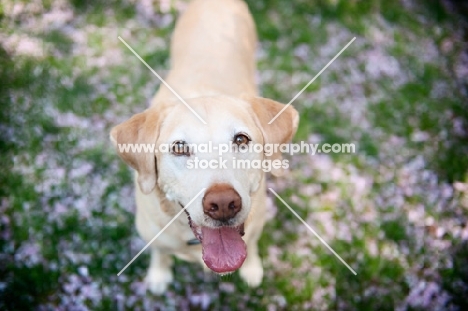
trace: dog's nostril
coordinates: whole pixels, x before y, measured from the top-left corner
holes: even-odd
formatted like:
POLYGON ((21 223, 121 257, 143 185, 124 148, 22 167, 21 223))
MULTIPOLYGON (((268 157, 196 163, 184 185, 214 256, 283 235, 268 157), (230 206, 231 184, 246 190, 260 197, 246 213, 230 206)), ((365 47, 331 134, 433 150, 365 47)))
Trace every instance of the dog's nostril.
POLYGON ((217 204, 215 203, 211 203, 210 206, 210 211, 217 211, 219 208, 217 204))
POLYGON ((236 208, 234 201, 233 201, 229 203, 228 208, 231 210, 237 209, 236 208))

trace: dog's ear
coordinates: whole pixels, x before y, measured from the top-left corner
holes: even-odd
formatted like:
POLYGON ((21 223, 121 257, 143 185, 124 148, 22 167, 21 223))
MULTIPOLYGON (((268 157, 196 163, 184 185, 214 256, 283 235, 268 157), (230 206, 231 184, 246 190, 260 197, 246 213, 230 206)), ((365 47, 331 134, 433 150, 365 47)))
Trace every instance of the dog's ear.
POLYGON ((161 115, 154 108, 150 108, 143 112, 136 114, 128 120, 118 125, 111 130, 110 134, 110 138, 113 144, 116 148, 119 156, 129 165, 138 172, 138 183, 142 192, 148 194, 155 188, 156 182, 156 162, 155 153, 150 150, 143 148, 142 144, 146 144, 150 147, 155 145, 158 137, 161 115), (131 147, 137 147, 133 150, 131 147))
MULTIPOLYGON (((299 116, 297 111, 290 105, 272 122, 271 121, 276 115, 286 107, 286 105, 280 103, 266 98, 243 96, 242 100, 249 102, 257 119, 263 134, 265 144, 284 144, 289 142, 295 134, 299 123, 299 116)), ((278 152, 269 157, 271 160, 282 159, 281 153, 278 152)), ((283 169, 275 170, 271 170, 273 175, 278 176, 283 173, 283 169)))

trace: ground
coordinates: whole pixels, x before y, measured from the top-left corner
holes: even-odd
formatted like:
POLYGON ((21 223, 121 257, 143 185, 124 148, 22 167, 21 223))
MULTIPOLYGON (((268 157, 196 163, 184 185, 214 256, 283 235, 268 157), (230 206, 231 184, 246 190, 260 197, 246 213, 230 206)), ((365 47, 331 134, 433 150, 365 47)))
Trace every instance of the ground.
POLYGON ((145 245, 134 229, 134 205, 131 171, 117 156, 108 139, 109 129, 146 108, 160 81, 116 38, 120 35, 163 77, 169 66, 169 42, 175 20, 187 3, 183 1, 124 0, 120 1, 5 1, 0 2, 0 164, 0 310, 332 310, 467 310, 468 285, 468 112, 467 101, 468 61, 464 39, 466 23, 458 17, 458 7, 448 2, 408 0, 392 1, 303 0, 287 1, 271 0, 247 1, 256 21, 260 43, 258 51, 258 80, 262 96, 286 103, 324 67, 354 36, 356 40, 293 104, 302 116, 295 142, 356 143, 356 154, 302 154, 289 157, 291 166, 286 177, 269 179, 269 184, 358 273, 355 277, 274 195, 269 198, 270 217, 259 244, 265 268, 264 283, 257 289, 248 288, 236 274, 224 277, 204 273, 200 267, 177 260, 174 268, 175 280, 164 297, 145 292, 143 280, 150 256, 145 252, 118 278, 117 273, 145 245))

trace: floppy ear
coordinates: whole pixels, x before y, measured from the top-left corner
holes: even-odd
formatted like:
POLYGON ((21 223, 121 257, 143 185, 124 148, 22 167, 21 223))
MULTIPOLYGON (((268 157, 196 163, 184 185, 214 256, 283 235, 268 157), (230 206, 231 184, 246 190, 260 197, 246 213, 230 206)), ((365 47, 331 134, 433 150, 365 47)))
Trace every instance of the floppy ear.
POLYGON ((155 188, 156 182, 156 174, 155 153, 142 147, 142 144, 155 145, 159 132, 159 127, 160 115, 155 110, 150 108, 143 112, 135 115, 128 120, 118 125, 111 130, 110 134, 110 138, 117 150, 119 156, 129 165, 138 172, 138 183, 143 193, 148 194, 155 188), (132 144, 136 147, 142 149, 131 149, 130 146, 132 144), (122 147, 127 144, 128 149, 126 150, 122 147))
MULTIPOLYGON (((270 125, 270 122, 286 105, 280 103, 266 98, 256 97, 244 97, 243 99, 251 104, 251 106, 258 121, 264 137, 264 144, 284 144, 289 142, 295 134, 299 123, 299 116, 297 111, 292 106, 288 106, 270 125)), ((268 158, 273 160, 282 159, 281 152, 277 152, 268 158)), ((278 176, 284 173, 282 169, 277 170, 273 169, 271 174, 278 176)))

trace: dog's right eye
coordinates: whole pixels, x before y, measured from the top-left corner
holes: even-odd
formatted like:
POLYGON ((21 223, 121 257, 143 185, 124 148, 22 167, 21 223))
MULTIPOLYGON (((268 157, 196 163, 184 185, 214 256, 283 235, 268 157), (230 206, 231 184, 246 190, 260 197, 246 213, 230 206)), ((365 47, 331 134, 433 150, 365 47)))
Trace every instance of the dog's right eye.
POLYGON ((172 154, 179 156, 190 156, 189 148, 188 144, 184 141, 176 141, 172 143, 171 150, 172 154))

